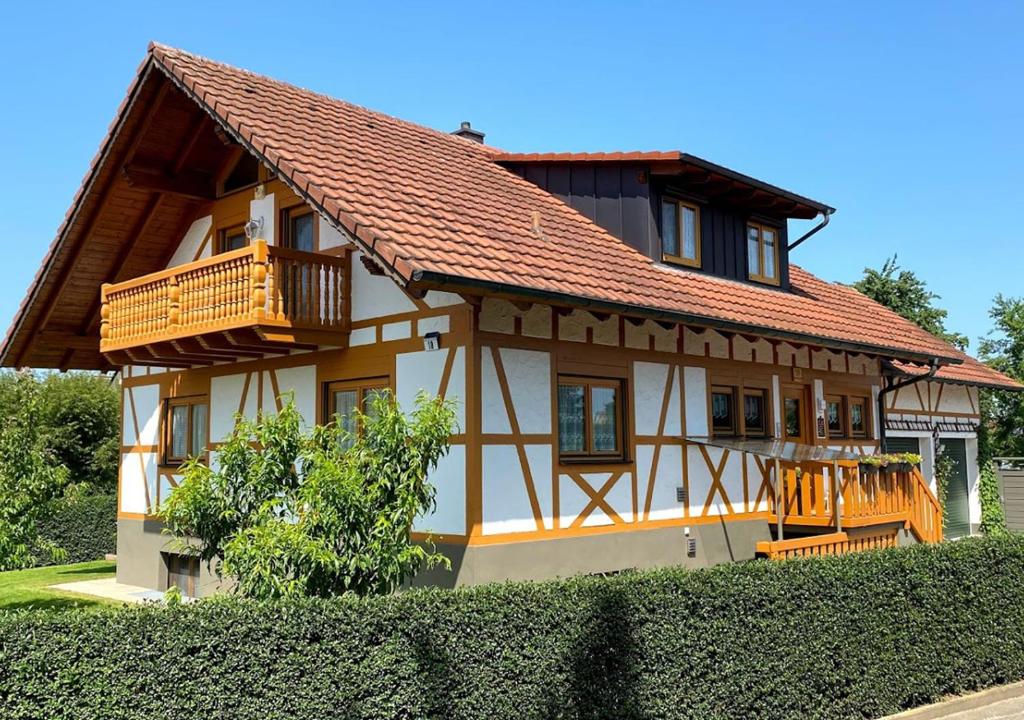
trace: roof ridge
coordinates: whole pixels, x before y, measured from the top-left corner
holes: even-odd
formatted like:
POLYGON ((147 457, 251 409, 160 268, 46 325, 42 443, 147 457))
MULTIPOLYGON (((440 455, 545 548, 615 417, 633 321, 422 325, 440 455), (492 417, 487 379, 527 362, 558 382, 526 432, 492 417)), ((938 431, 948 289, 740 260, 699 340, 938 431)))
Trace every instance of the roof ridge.
MULTIPOLYGON (((147 52, 153 56, 157 50, 167 54, 182 56, 240 73, 280 87, 299 91, 330 102, 341 104, 419 131, 426 131, 452 142, 462 143, 461 147, 468 145, 469 149, 491 156, 506 152, 494 146, 468 140, 439 129, 407 120, 391 114, 309 88, 285 81, 235 65, 221 61, 196 53, 155 41, 150 41, 147 52)), ((164 58, 158 56, 157 60, 164 62, 164 58)))

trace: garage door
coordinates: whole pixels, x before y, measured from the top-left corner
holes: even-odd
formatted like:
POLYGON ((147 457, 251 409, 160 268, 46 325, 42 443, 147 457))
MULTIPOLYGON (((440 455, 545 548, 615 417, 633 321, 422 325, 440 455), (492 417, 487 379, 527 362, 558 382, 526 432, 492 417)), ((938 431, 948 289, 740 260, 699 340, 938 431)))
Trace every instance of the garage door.
POLYGON ((947 438, 940 441, 943 450, 954 462, 954 471, 948 487, 945 514, 945 536, 950 538, 961 537, 970 534, 969 507, 969 495, 966 448, 966 441, 962 439, 951 439, 947 438))

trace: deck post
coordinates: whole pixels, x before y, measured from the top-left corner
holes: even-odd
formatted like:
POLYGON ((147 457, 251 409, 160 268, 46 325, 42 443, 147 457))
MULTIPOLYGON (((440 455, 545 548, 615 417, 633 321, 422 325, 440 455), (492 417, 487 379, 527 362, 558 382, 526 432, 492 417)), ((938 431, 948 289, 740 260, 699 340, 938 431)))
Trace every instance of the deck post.
POLYGON ((780 541, 784 539, 783 521, 784 503, 784 499, 781 490, 782 486, 781 477, 781 464, 777 456, 774 460, 774 486, 776 506, 777 522, 777 540, 780 541))
POLYGON ((264 319, 266 315, 268 264, 269 254, 266 240, 261 239, 255 239, 252 244, 253 258, 252 277, 251 316, 258 321, 264 319))
POLYGON ((836 532, 842 532, 841 506, 842 490, 842 484, 840 476, 840 467, 838 461, 833 461, 832 471, 833 497, 833 508, 836 532))

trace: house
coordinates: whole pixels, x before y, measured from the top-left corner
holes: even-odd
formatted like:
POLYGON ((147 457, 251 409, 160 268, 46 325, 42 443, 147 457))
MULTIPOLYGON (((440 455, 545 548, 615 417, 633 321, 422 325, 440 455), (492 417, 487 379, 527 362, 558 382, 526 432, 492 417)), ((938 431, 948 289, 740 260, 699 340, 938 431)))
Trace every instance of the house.
POLYGON ((120 371, 123 394, 117 577, 124 583, 202 594, 210 580, 191 560, 172 553, 153 513, 175 488, 182 458, 218 446, 239 413, 273 412, 289 391, 308 422, 322 422, 387 387, 406 408, 420 389, 457 400, 459 429, 435 475, 438 509, 415 523, 416 536, 431 532, 454 566, 451 573, 421 579, 451 585, 678 564, 697 566, 755 557, 832 552, 942 539, 941 513, 930 482, 936 440, 958 448, 964 480, 954 495, 960 534, 978 525, 976 438, 979 387, 1021 387, 847 287, 820 280, 791 261, 793 250, 811 236, 789 237, 789 218, 828 220, 834 208, 685 153, 518 154, 496 150, 468 123, 449 135, 164 46, 153 44, 5 340, 2 365, 120 371), (923 454, 922 468, 860 472, 857 457, 876 452, 883 440, 923 454))

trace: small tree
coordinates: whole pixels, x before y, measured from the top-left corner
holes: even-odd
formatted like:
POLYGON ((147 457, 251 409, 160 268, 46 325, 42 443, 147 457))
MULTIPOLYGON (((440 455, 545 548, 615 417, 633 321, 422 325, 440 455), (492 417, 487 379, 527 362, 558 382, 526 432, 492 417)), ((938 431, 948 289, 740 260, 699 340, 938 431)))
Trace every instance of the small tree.
POLYGON ((4 384, 4 396, 17 411, 6 415, 0 421, 0 570, 18 569, 35 565, 37 551, 47 553, 52 561, 61 562, 67 554, 54 544, 39 537, 37 521, 49 502, 69 489, 69 472, 46 446, 43 429, 40 386, 29 373, 20 373, 4 384))
POLYGON ((926 283, 910 270, 902 269, 897 262, 897 257, 893 256, 885 261, 881 269, 865 268, 862 279, 853 285, 855 289, 927 331, 949 342, 962 350, 968 346, 968 338, 961 334, 948 331, 945 326, 947 311, 934 305, 934 301, 940 299, 938 295, 928 290, 926 283))
POLYGON ((351 592, 362 595, 391 593, 421 568, 448 563, 428 545, 411 542, 409 532, 416 517, 435 508, 435 490, 427 477, 447 451, 455 417, 450 403, 420 395, 410 419, 385 393, 374 399, 367 415, 357 411, 359 432, 353 437, 336 421, 303 433, 301 418, 290 399, 278 415, 260 415, 254 422, 239 418, 234 431, 217 450, 214 464, 193 458, 186 464, 182 483, 170 496, 161 513, 169 531, 181 538, 184 546, 236 582, 237 591, 249 597, 330 596, 351 592))

